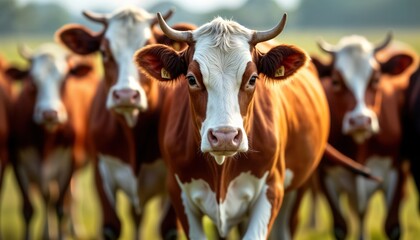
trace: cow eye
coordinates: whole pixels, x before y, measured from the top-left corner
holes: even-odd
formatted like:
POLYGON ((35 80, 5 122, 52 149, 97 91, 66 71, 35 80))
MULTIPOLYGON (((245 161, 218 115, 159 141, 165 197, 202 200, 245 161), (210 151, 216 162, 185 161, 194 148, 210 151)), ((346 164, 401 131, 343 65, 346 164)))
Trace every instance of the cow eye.
POLYGON ((378 73, 374 73, 372 76, 371 81, 371 85, 373 88, 377 88, 379 84, 380 75, 378 73))
POLYGON ((108 61, 110 59, 109 54, 107 50, 103 48, 101 48, 100 51, 103 61, 108 61))
POLYGON ((198 85, 196 79, 193 75, 187 75, 186 77, 189 85, 192 87, 198 87, 198 85))
POLYGON ((252 75, 248 82, 248 85, 251 86, 255 86, 256 81, 258 78, 258 76, 257 75, 253 75, 253 77, 252 75))

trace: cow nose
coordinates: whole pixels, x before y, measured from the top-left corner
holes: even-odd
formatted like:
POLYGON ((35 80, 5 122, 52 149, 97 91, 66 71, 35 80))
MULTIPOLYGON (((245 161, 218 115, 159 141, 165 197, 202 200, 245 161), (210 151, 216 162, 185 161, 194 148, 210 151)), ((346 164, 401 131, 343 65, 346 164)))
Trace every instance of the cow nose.
POLYGON ((349 121, 350 126, 353 128, 367 128, 371 125, 372 121, 371 117, 367 116, 359 115, 360 116, 355 116, 350 118, 349 121))
POLYGON ((237 151, 242 141, 242 132, 238 129, 233 128, 229 127, 223 127, 225 128, 220 128, 216 130, 213 129, 209 129, 208 134, 208 139, 211 146, 214 151, 237 151))
POLYGON ((114 101, 118 104, 136 104, 140 102, 140 95, 139 91, 130 89, 122 89, 120 90, 114 90, 113 93, 113 97, 114 101))
POLYGON ((58 112, 54 110, 44 110, 42 113, 43 120, 46 122, 54 122, 58 121, 58 112))

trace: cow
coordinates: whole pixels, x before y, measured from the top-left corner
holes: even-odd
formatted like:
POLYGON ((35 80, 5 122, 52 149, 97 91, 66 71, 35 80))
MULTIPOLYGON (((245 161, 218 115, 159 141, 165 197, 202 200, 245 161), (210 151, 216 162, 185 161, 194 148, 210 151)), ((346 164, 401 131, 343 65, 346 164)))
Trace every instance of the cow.
POLYGON ((226 237, 231 228, 239 224, 243 225, 242 239, 267 239, 283 200, 295 194, 297 189, 305 182, 317 166, 326 148, 329 129, 329 113, 327 101, 314 66, 309 63, 307 54, 297 46, 281 44, 274 46, 266 42, 280 34, 286 24, 286 14, 272 30, 258 31, 248 29, 234 21, 217 18, 192 31, 179 31, 168 26, 162 16, 158 14, 159 25, 168 38, 188 43, 188 47, 180 52, 159 44, 144 47, 135 54, 135 60, 141 71, 152 79, 172 88, 165 97, 159 130, 159 142, 168 171, 168 187, 171 200, 184 231, 189 239, 206 239, 201 221, 205 214, 213 221, 221 237, 226 237))
MULTIPOLYGON (((160 227, 161 238, 168 239, 175 238, 177 234, 176 217, 174 211, 169 202, 165 185, 166 171, 161 156, 157 136, 160 113, 162 109, 162 101, 166 89, 138 71, 133 60, 133 54, 137 49, 146 45, 157 43, 165 44, 179 50, 187 44, 169 39, 156 27, 157 18, 141 8, 125 7, 110 14, 101 14, 85 11, 84 15, 91 20, 105 26, 101 32, 95 33, 79 25, 71 25, 65 26, 57 32, 57 38, 74 52, 82 55, 98 52, 102 54, 102 63, 104 67, 104 79, 96 93, 89 122, 90 122, 89 134, 92 141, 92 150, 95 157, 95 164, 96 185, 100 198, 103 216, 102 229, 102 234, 105 239, 117 239, 121 232, 121 224, 116 211, 116 192, 121 189, 128 197, 133 207, 133 214, 136 228, 135 235, 138 240, 141 212, 147 202, 154 196, 166 197, 167 206, 163 212, 164 217, 160 227)), ((178 24, 173 27, 182 30, 194 29, 194 25, 186 24, 178 24)), ((174 11, 170 10, 164 17, 169 18, 174 11)))
POLYGON ((9 161, 9 143, 10 123, 11 99, 12 95, 10 82, 9 82, 5 73, 7 68, 7 63, 3 56, 0 55, 0 192, 2 188, 4 174, 5 170, 8 165, 9 161))
MULTIPOLYGON (((419 142, 420 136, 420 64, 417 70, 411 75, 409 82, 409 86, 407 87, 405 96, 407 97, 404 107, 403 116, 403 156, 410 160, 410 169, 415 183, 417 188, 418 192, 420 192, 420 146, 419 142)), ((418 206, 418 210, 420 213, 420 200, 418 206)))
POLYGON ((379 190, 385 193, 387 214, 385 222, 385 232, 390 239, 397 239, 402 235, 398 216, 406 174, 402 165, 400 150, 401 144, 401 114, 404 101, 404 89, 407 85, 408 77, 403 77, 414 60, 410 54, 396 52, 387 54, 387 48, 390 44, 393 34, 389 33, 383 42, 376 45, 368 41, 365 37, 354 35, 343 37, 336 45, 332 45, 322 40, 318 42, 319 48, 333 57, 331 63, 325 64, 317 58, 312 58, 317 67, 330 108, 331 129, 328 141, 331 145, 347 156, 370 168, 375 176, 382 178, 384 182, 375 182, 355 175, 334 164, 322 164, 320 170, 321 186, 327 198, 333 215, 334 225, 334 234, 337 239, 344 239, 347 234, 346 222, 340 210, 339 196, 343 193, 347 193, 351 210, 355 213, 358 219, 359 238, 363 239, 367 237, 364 220, 369 200, 373 193, 379 190))
POLYGON ((87 116, 94 91, 99 81, 99 74, 94 65, 93 57, 86 57, 82 58, 70 53, 60 45, 53 43, 46 43, 33 50, 23 46, 19 49, 21 54, 28 62, 30 66, 26 69, 21 69, 11 66, 6 71, 9 77, 13 79, 22 79, 22 89, 20 93, 12 103, 11 130, 11 161, 21 193, 23 205, 22 207, 25 224, 25 239, 30 238, 30 224, 34 212, 29 194, 31 186, 37 187, 41 194, 46 211, 46 219, 43 239, 62 238, 68 229, 66 212, 70 209, 64 209, 64 200, 68 197, 67 192, 73 173, 86 163, 87 153, 86 144, 87 116))

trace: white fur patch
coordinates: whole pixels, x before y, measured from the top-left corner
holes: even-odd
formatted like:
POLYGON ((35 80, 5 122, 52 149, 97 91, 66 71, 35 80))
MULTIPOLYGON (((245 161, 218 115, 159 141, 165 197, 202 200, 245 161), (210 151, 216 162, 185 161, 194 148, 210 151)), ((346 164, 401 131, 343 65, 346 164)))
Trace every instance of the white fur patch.
POLYGON ((106 107, 109 109, 113 108, 116 104, 113 99, 113 92, 116 90, 131 89, 139 92, 140 96, 140 102, 137 107, 141 111, 145 111, 148 107, 147 102, 147 98, 144 90, 140 84, 140 76, 133 60, 134 53, 140 48, 144 46, 147 40, 151 38, 152 34, 150 27, 150 22, 151 16, 147 12, 134 8, 130 8, 117 11, 109 21, 109 25, 105 34, 105 38, 109 40, 111 51, 118 66, 118 77, 115 84, 111 87, 107 97, 106 107))
POLYGON ((252 33, 247 29, 234 22, 217 18, 211 22, 202 26, 194 32, 195 48, 193 59, 199 63, 201 73, 203 77, 203 81, 208 93, 208 99, 206 109, 206 118, 202 124, 200 131, 201 135, 201 151, 206 152, 211 151, 211 146, 208 140, 207 135, 210 128, 215 129, 222 127, 231 127, 235 129, 239 129, 242 133, 243 139, 239 147, 239 152, 246 152, 248 149, 248 140, 243 125, 243 121, 238 100, 238 96, 244 72, 248 63, 252 61, 249 43, 252 33))
POLYGON ((127 195, 132 204, 136 209, 137 213, 141 211, 139 199, 137 192, 138 186, 137 180, 135 175, 130 165, 124 163, 119 159, 109 155, 99 154, 99 169, 101 176, 105 192, 111 204, 115 207, 116 201, 116 191, 120 189, 127 195))
POLYGON ((370 137, 370 135, 379 131, 379 125, 377 115, 365 105, 365 93, 370 81, 373 70, 378 64, 374 56, 374 46, 363 37, 359 36, 350 36, 342 39, 337 46, 335 57, 335 67, 342 75, 347 88, 352 92, 356 100, 356 106, 351 112, 347 112, 343 120, 343 125, 342 130, 343 134, 348 134, 351 129, 351 127, 349 119, 356 116, 365 116, 371 118, 371 123, 369 132, 363 135, 355 135, 354 137, 355 141, 359 143, 370 137))
POLYGON ((231 228, 246 219, 250 213, 250 220, 245 237, 251 239, 262 239, 266 237, 268 231, 267 227, 271 214, 271 205, 267 198, 266 193, 268 187, 266 184, 267 172, 262 178, 258 179, 249 172, 244 172, 230 182, 227 191, 224 201, 217 201, 215 192, 213 192, 208 183, 201 179, 194 179, 188 183, 182 183, 176 174, 175 176, 182 191, 181 196, 190 227, 190 231, 188 234, 191 239, 203 239, 205 235, 202 229, 201 222, 201 218, 205 215, 209 216, 216 225, 221 237, 226 237, 231 228))
POLYGON ((32 66, 30 73, 37 88, 37 96, 34 113, 34 121, 39 124, 43 122, 42 112, 51 110, 56 111, 58 115, 58 119, 60 123, 67 121, 67 113, 63 103, 61 100, 61 87, 68 73, 68 64, 67 62, 68 52, 58 45, 52 44, 44 44, 35 51, 32 57, 32 66))

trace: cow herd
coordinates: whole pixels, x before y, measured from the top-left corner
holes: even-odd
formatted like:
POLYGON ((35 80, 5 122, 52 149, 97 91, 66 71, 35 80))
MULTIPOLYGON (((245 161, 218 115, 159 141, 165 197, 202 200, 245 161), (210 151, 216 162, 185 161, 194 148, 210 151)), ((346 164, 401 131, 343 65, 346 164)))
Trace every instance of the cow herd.
POLYGON ((386 219, 383 227, 389 239, 398 239, 404 234, 398 217, 408 174, 404 161, 409 160, 416 184, 420 187, 420 147, 420 74, 418 56, 410 47, 392 40, 392 33, 388 34, 382 43, 374 44, 360 36, 343 37, 335 46, 320 39, 318 44, 329 59, 310 56, 298 46, 275 43, 271 40, 277 37, 285 27, 287 15, 283 15, 277 25, 266 31, 258 31, 247 28, 234 21, 217 18, 199 27, 183 22, 168 27, 166 21, 173 14, 172 10, 157 16, 137 7, 125 7, 108 14, 82 12, 87 19, 102 26, 98 33, 82 25, 70 24, 61 27, 55 34, 56 43, 47 43, 33 50, 21 44, 18 52, 28 63, 28 69, 18 69, 0 58, 0 185, 6 165, 12 166, 22 197, 22 215, 25 225, 24 237, 29 240, 31 221, 34 211, 29 188, 35 185, 41 194, 46 212, 43 239, 61 239, 68 235, 74 221, 71 215, 72 199, 70 188, 75 172, 89 162, 93 162, 95 189, 99 197, 102 221, 99 239, 119 239, 122 227, 117 212, 117 191, 123 191, 129 200, 137 240, 146 203, 158 195, 162 201, 159 230, 162 239, 177 239, 181 229, 189 239, 206 239, 202 221, 205 215, 212 221, 219 237, 226 238, 233 228, 237 228, 241 239, 292 239, 296 228, 297 213, 304 192, 312 186, 321 186, 317 190, 326 196, 333 216, 333 233, 336 239, 346 239, 348 229, 339 199, 342 193, 349 195, 349 206, 357 215, 361 239, 369 238, 364 221, 370 197, 378 190, 383 191, 386 201, 386 219), (95 63, 95 53, 100 53, 102 68, 95 63))

